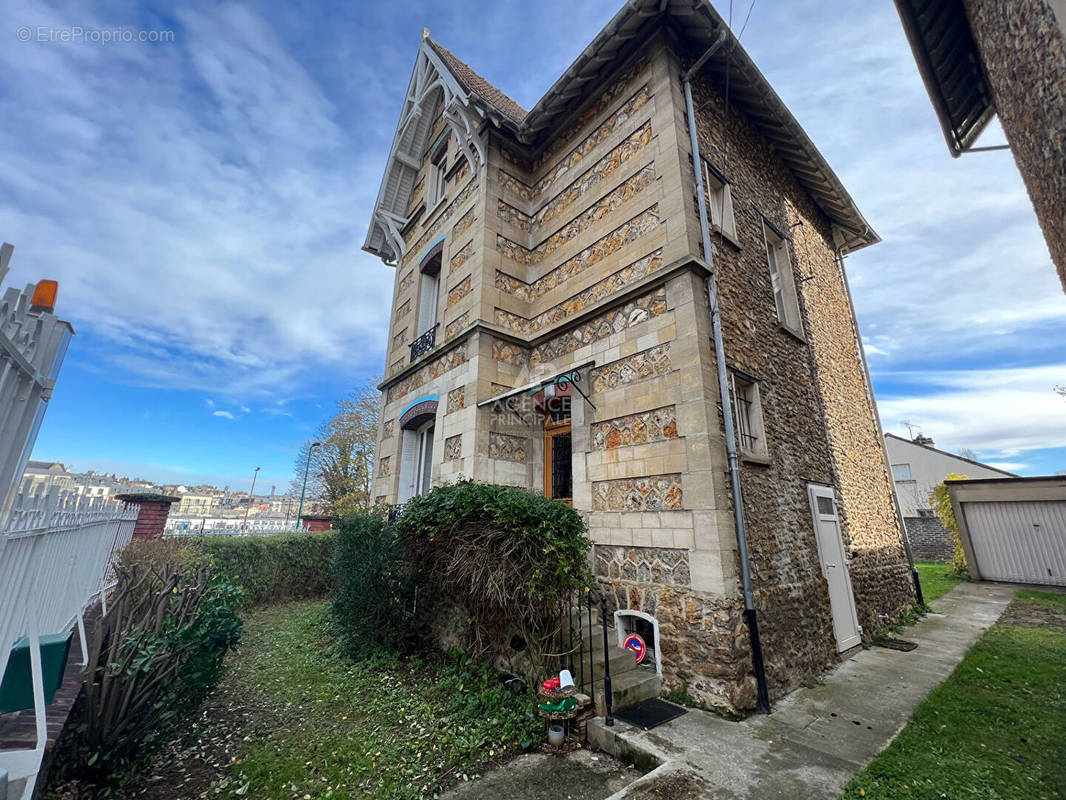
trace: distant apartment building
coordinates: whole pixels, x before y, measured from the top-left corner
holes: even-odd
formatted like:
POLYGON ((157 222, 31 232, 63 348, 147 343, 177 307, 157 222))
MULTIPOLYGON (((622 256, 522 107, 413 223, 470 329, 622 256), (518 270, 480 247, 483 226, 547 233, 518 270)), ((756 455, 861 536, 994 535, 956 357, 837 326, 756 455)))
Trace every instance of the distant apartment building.
POLYGON ((843 254, 879 241, 836 175, 711 5, 703 0, 630 0, 529 112, 424 33, 364 246, 395 271, 373 488, 374 501, 394 505, 460 476, 540 492, 582 512, 593 540, 596 580, 622 630, 658 630, 648 644, 664 682, 723 709, 751 708, 755 699, 727 459, 724 384, 736 433, 756 605, 767 610, 763 633, 772 696, 793 688, 913 604, 914 596, 843 267, 843 254), (716 358, 709 296, 712 268, 717 277, 725 357, 716 358), (699 158, 691 146, 683 76, 707 53, 690 80, 699 158), (710 215, 710 254, 702 246, 696 170, 710 215))
POLYGON ((1043 231, 1051 255, 1066 291, 1066 0, 895 0, 896 7, 953 157, 978 150, 977 139, 993 117, 998 116, 1043 231))
POLYGON ((61 462, 52 462, 29 460, 24 471, 20 484, 19 493, 26 497, 48 494, 53 488, 61 494, 67 494, 75 491, 75 477, 61 462))
POLYGON ((915 558, 934 560, 950 559, 952 555, 953 544, 950 534, 933 514, 931 496, 933 489, 950 474, 960 474, 972 479, 1017 477, 1012 473, 935 448, 933 439, 919 434, 912 441, 892 434, 885 434, 885 442, 890 461, 896 494, 915 558))
POLYGON ((180 502, 175 508, 173 513, 179 516, 204 516, 210 514, 215 502, 215 496, 207 494, 194 494, 190 492, 183 494, 179 494, 180 502))

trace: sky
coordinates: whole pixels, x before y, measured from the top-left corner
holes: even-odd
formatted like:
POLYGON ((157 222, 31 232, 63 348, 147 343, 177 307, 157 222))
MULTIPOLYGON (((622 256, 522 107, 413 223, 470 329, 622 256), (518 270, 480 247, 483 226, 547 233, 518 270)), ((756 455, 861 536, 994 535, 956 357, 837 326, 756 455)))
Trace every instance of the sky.
MULTIPOLYGON (((349 390, 383 372, 393 270, 360 250, 423 28, 529 109, 620 7, 620 0, 584 2, 501 0, 491 4, 469 0, 292 4, 279 2, 169 4, 0 0, 0 239, 15 244, 10 281, 17 285, 52 277, 60 282, 57 311, 76 331, 33 456, 170 483, 209 483, 247 489, 256 466, 262 467, 257 488, 288 487, 297 449, 349 390), (118 30, 161 41, 104 41, 118 30)), ((884 242, 849 256, 847 266, 885 431, 907 435, 906 420, 948 451, 971 448, 981 459, 1025 475, 1066 470, 1066 401, 1051 390, 1066 379, 1066 301, 1013 159, 1005 150, 951 159, 891 3, 763 0, 732 9, 737 31, 750 11, 742 43, 842 180, 884 242)), ((1004 137, 994 124, 979 143, 999 144, 1004 137)))

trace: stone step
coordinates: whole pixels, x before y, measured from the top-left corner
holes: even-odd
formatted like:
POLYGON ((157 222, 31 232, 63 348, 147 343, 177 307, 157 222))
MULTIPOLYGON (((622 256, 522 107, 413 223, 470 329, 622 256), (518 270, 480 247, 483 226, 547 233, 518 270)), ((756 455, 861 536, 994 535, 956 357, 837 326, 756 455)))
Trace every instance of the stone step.
MULTIPOLYGON (((612 646, 608 652, 611 672, 612 676, 642 668, 637 664, 634 652, 622 649, 612 642, 612 646)), ((601 678, 604 670, 605 654, 602 648, 593 652, 593 667, 597 679, 601 678)))
MULTIPOLYGON (((661 680, 654 670, 640 668, 622 674, 616 677, 612 672, 612 701, 614 710, 626 707, 648 699, 658 697, 661 693, 661 680)), ((596 696, 601 698, 603 690, 602 680, 596 683, 596 696)))

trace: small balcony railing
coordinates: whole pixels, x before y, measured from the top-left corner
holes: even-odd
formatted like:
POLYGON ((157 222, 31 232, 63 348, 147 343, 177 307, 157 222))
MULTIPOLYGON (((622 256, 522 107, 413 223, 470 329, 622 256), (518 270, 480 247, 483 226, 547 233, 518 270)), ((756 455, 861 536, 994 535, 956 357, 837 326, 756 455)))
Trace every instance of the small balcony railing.
POLYGON ((435 335, 436 327, 434 326, 422 334, 411 343, 410 348, 411 352, 410 359, 412 363, 420 358, 434 348, 435 344, 435 335))

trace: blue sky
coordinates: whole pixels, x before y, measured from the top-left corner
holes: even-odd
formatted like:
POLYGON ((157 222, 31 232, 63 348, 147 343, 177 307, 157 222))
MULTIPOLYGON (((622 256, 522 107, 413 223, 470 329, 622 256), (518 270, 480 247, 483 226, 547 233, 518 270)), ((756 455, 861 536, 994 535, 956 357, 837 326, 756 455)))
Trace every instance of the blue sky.
MULTIPOLYGON (((303 9, 287 3, 189 3, 180 8, 134 3, 1 2, 0 53, 0 238, 16 244, 12 278, 16 284, 52 276, 60 281, 59 310, 77 330, 34 456, 167 482, 208 482, 246 488, 255 466, 263 467, 259 485, 287 487, 296 447, 352 386, 382 370, 393 272, 360 250, 422 27, 525 106, 530 108, 619 7, 619 1, 582 3, 468 2, 319 3, 303 9), (76 25, 85 30, 173 30, 172 43, 39 41, 39 30, 69 31, 76 25), (17 41, 20 26, 30 27, 31 41, 17 41)), ((848 258, 848 269, 886 430, 904 434, 903 419, 917 425, 944 449, 972 448, 982 458, 1031 475, 1066 469, 1066 403, 1051 387, 1066 382, 1066 303, 1017 170, 1006 151, 950 158, 891 4, 763 1, 754 6, 742 42, 845 183, 885 242, 848 258)), ((982 144, 1002 141, 999 130, 988 131, 982 144)), ((733 13, 741 21, 749 6, 740 2, 733 13)))

